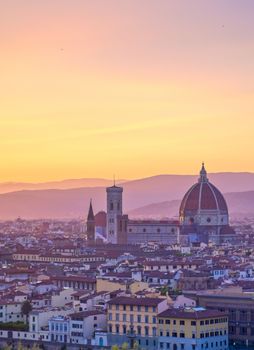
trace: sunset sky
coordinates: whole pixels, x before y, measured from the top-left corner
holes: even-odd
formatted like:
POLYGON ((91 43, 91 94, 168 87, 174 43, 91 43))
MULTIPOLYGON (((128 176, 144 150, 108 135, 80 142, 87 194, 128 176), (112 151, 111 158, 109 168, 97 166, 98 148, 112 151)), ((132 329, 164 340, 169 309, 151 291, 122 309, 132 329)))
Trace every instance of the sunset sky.
POLYGON ((0 181, 43 181, 68 178, 103 177, 134 178, 164 173, 187 174, 196 174, 203 159, 209 172, 226 171, 254 171, 254 1, 250 0, 36 0, 9 0, 0 2, 0 158, 1 164, 0 181))

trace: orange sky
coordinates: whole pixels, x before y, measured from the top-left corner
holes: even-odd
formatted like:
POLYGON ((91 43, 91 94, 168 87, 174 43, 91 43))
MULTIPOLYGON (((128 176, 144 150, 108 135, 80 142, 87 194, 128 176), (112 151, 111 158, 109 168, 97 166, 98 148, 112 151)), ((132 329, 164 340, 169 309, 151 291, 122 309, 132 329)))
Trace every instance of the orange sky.
POLYGON ((25 0, 9 0, 0 4, 0 72, 1 76, 0 93, 0 156, 1 164, 0 181, 44 181, 54 179, 89 177, 111 177, 115 173, 120 178, 136 178, 162 173, 198 173, 202 159, 206 162, 208 171, 254 171, 252 152, 254 148, 254 20, 254 1, 220 0, 207 1, 199 0, 137 0, 133 1, 125 0, 45 0, 41 1, 25 0))

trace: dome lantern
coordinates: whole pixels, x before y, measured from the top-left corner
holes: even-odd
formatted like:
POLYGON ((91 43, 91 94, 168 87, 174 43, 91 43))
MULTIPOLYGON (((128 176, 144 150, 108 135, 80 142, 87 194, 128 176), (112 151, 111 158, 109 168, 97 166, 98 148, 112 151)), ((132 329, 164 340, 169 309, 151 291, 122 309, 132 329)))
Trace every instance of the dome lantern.
POLYGON ((208 182, 207 173, 204 165, 204 161, 202 164, 202 167, 200 171, 200 175, 199 182, 208 182))

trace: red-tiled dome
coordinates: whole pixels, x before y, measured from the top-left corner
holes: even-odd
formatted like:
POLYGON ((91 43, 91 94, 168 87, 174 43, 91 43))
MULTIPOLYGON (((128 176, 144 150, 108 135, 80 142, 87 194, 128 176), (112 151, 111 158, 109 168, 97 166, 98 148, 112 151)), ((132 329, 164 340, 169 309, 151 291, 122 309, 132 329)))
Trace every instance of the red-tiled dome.
POLYGON ((222 213, 227 214, 228 210, 226 202, 223 196, 219 190, 212 184, 208 181, 207 176, 205 169, 203 164, 200 174, 199 182, 194 185, 188 190, 183 199, 180 208, 180 216, 186 215, 186 213, 195 212, 199 212, 203 210, 215 210, 222 213))

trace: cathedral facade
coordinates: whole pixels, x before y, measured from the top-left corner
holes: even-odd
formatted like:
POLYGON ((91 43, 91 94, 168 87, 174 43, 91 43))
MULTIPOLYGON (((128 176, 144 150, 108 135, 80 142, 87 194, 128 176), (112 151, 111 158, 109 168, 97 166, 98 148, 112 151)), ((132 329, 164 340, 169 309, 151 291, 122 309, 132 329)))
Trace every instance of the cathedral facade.
MULTIPOLYGON (((208 179, 204 164, 202 164, 199 178, 197 182, 187 191, 182 200, 179 211, 179 221, 167 220, 130 220, 127 215, 123 215, 123 188, 115 185, 107 188, 106 239, 107 242, 113 244, 144 244, 150 242, 167 245, 179 243, 190 245, 213 242, 211 243, 218 244, 229 242, 233 242, 235 233, 229 224, 229 217, 227 204, 222 194, 208 179)), ((90 229, 89 239, 90 245, 93 238, 90 229)), ((91 205, 89 211, 91 212, 91 205)))
POLYGON ((185 194, 181 203, 179 211, 179 215, 180 235, 182 243, 195 243, 202 242, 207 243, 212 242, 216 244, 231 242, 234 238, 235 231, 229 226, 229 216, 227 204, 222 194, 208 179, 204 165, 203 163, 198 181, 185 194))

